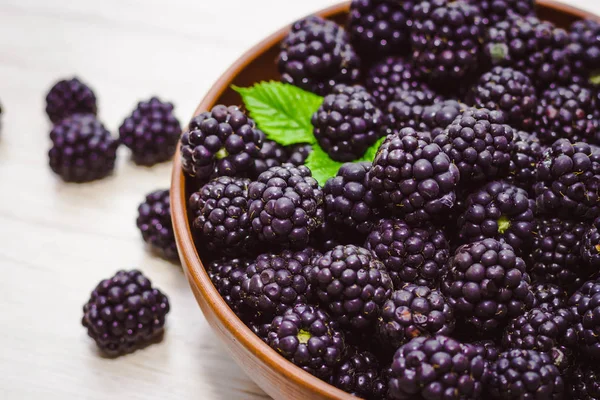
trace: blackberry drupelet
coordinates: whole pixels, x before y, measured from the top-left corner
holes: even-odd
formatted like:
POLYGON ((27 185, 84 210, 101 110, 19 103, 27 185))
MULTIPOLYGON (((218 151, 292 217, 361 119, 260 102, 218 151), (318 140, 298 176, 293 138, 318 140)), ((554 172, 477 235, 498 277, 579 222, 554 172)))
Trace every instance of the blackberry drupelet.
POLYGON ((365 85, 367 89, 375 98, 380 107, 385 108, 389 102, 393 100, 398 90, 407 91, 415 90, 430 91, 426 85, 415 78, 412 66, 405 58, 394 56, 389 56, 374 64, 368 71, 365 85))
POLYGON ((288 157, 286 162, 292 164, 296 166, 304 165, 305 162, 309 155, 312 151, 312 146, 309 144, 301 144, 297 145, 289 146, 285 149, 288 151, 288 157))
POLYGON ((504 20, 510 15, 515 15, 528 16, 535 15, 535 4, 534 0, 466 0, 470 3, 479 7, 487 25, 492 25, 504 20))
POLYGON ((323 310, 315 306, 303 304, 297 304, 282 315, 274 318, 268 333, 268 344, 284 357, 306 371, 322 379, 330 379, 336 367, 341 363, 345 350, 344 336, 337 326, 323 310))
POLYGON ((571 219, 585 219, 590 220, 600 216, 600 151, 596 148, 581 142, 574 143, 566 139, 558 139, 543 155, 543 159, 536 165, 536 177, 538 182, 534 187, 536 199, 537 212, 545 214, 556 215, 571 219))
POLYGON ((77 78, 73 78, 69 80, 62 80, 56 83, 50 90, 46 97, 46 112, 50 120, 55 124, 59 123, 62 120, 75 114, 90 114, 97 115, 97 110, 96 97, 93 91, 84 83, 77 78))
POLYGON ((525 190, 501 181, 494 181, 485 185, 468 196, 464 206, 464 212, 458 217, 457 226, 459 233, 459 237, 463 243, 469 243, 487 238, 502 239, 511 246, 520 255, 527 254, 533 240, 533 229, 535 225, 534 216, 535 201, 530 198, 525 190))
POLYGON ((469 104, 475 107, 502 111, 506 113, 507 121, 513 127, 527 130, 533 126, 537 101, 536 90, 529 77, 521 72, 512 68, 498 66, 482 75, 476 85, 472 87, 467 100, 469 104))
POLYGON ((409 283, 436 288, 447 270, 447 264, 449 257, 449 244, 443 232, 431 226, 425 226, 418 228, 412 228, 402 220, 396 219, 382 219, 370 233, 365 243, 365 247, 374 253, 377 258, 383 262, 395 286, 400 288, 403 283, 409 283))
POLYGON ((596 400, 600 399, 600 370, 597 365, 590 365, 582 364, 577 367, 573 373, 570 382, 572 385, 572 389, 569 394, 571 395, 570 399, 575 400, 596 400))
POLYGON ((577 321, 575 328, 578 338, 578 346, 582 355, 593 360, 600 360, 600 279, 591 280, 583 284, 571 297, 567 303, 576 317, 577 321))
POLYGON ((252 264, 250 260, 243 258, 222 258, 211 262, 206 266, 206 270, 213 284, 219 293, 233 311, 240 317, 244 316, 248 311, 243 299, 241 291, 241 285, 246 276, 246 269, 252 264))
POLYGON ((600 270, 600 233, 598 228, 600 225, 600 219, 596 219, 590 228, 588 228, 583 237, 581 244, 581 255, 583 262, 589 266, 592 269, 597 271, 600 270))
POLYGON ((508 15, 506 19, 490 27, 487 33, 484 44, 484 52, 492 65, 506 66, 511 67, 526 74, 538 88, 543 88, 552 83, 569 83, 574 76, 566 49, 569 42, 568 33, 564 30, 556 27, 550 22, 540 20, 534 16, 508 15))
POLYGON ((433 337, 417 337, 398 349, 394 355, 389 374, 388 395, 390 399, 440 399, 445 398, 468 399, 478 399, 483 393, 484 381, 487 375, 487 363, 482 356, 478 355, 474 346, 467 344, 463 344, 451 338, 441 335, 433 337))
POLYGON ((487 386, 488 391, 493 399, 513 400, 522 399, 548 399, 557 400, 562 399, 565 393, 565 383, 558 368, 554 365, 551 356, 547 353, 541 353, 534 350, 514 349, 501 354, 496 362, 492 364, 490 376, 487 386))
POLYGON ((357 162, 355 163, 347 163, 341 166, 336 177, 330 178, 325 184, 323 190, 325 197, 325 206, 327 219, 342 229, 350 229, 362 234, 366 234, 370 232, 379 214, 379 208, 378 199, 374 193, 367 187, 367 174, 371 167, 371 162, 357 162))
POLYGON ((170 210, 170 198, 169 189, 164 190, 157 190, 150 193, 145 197, 145 201, 139 205, 136 224, 142 235, 144 241, 157 250, 167 259, 178 260, 178 254, 173 229, 170 210))
POLYGON ((176 150, 181 132, 181 126, 173 112, 173 104, 169 102, 164 102, 153 96, 150 100, 139 102, 136 109, 123 122, 119 129, 121 143, 131 149, 133 161, 139 165, 150 166, 171 159, 176 150))
POLYGON ((535 299, 534 302, 534 307, 546 310, 550 310, 562 308, 566 307, 568 296, 568 292, 564 289, 554 284, 546 283, 537 283, 530 286, 535 299))
POLYGON ((120 142, 112 138, 111 134, 95 116, 90 114, 75 114, 60 121, 53 127, 50 133, 50 138, 52 142, 52 147, 49 151, 49 164, 52 170, 65 181, 81 183, 103 178, 109 175, 114 169, 116 157, 116 151, 120 142))
POLYGON ((598 84, 598 80, 600 72, 600 23, 592 19, 578 20, 571 25, 569 32, 570 42, 568 49, 571 61, 577 75, 581 77, 584 83, 598 84))
POLYGON ((595 271, 582 263, 581 252, 581 245, 583 237, 587 228, 587 224, 568 220, 563 220, 556 218, 538 219, 533 232, 534 238, 529 265, 529 270, 535 282, 543 282, 556 284, 563 288, 572 289, 579 287, 595 271))
POLYGON ((253 170, 253 164, 261 158, 260 152, 264 142, 264 133, 257 128, 254 121, 235 106, 227 107, 223 105, 215 105, 210 112, 204 112, 192 119, 188 131, 184 132, 181 138, 181 153, 183 170, 190 176, 204 182, 212 177, 229 176, 248 177, 253 170))
POLYGON ((514 148, 514 131, 506 122, 504 113, 494 110, 470 108, 457 117, 441 134, 435 137, 434 142, 439 144, 459 170, 463 185, 475 185, 507 176, 509 172, 511 155, 514 148))
POLYGON ((406 127, 411 127, 420 130, 426 130, 426 127, 421 123, 422 117, 426 107, 430 106, 437 102, 441 101, 441 98, 431 91, 427 89, 423 90, 419 89, 413 90, 397 90, 393 100, 388 104, 385 117, 386 125, 394 131, 399 131, 406 127))
POLYGON ((550 145, 560 138, 564 138, 576 141, 594 142, 597 134, 600 130, 600 116, 593 91, 589 89, 576 84, 572 84, 564 87, 552 85, 542 94, 536 108, 535 123, 535 131, 542 142, 550 145))
POLYGON ((331 382, 335 386, 355 396, 370 400, 374 400, 384 398, 387 391, 387 382, 380 375, 380 369, 378 360, 376 356, 368 351, 361 351, 354 347, 350 347, 348 356, 336 370, 331 382))
POLYGON ((428 0, 420 3, 413 8, 413 21, 410 32, 413 51, 412 59, 415 66, 415 73, 420 78, 426 78, 438 86, 445 88, 451 87, 456 88, 478 70, 481 51, 480 47, 484 34, 484 22, 478 8, 462 1, 434 0, 428 0))
POLYGON ((202 241, 210 252, 232 252, 236 254, 249 252, 256 243, 255 236, 252 230, 251 219, 248 214, 249 204, 248 187, 250 183, 250 179, 222 176, 210 181, 199 190, 191 195, 188 202, 192 216, 192 229, 202 235, 202 241))
POLYGON ((475 341, 470 344, 475 347, 476 353, 485 359, 488 363, 492 363, 496 361, 501 353, 500 347, 493 341, 489 340, 482 340, 478 341, 475 341))
POLYGON ((248 213, 253 229, 261 241, 273 244, 281 244, 304 249, 309 240, 309 235, 324 223, 324 195, 316 180, 312 178, 310 170, 304 166, 296 167, 290 164, 284 164, 279 167, 273 167, 260 175, 256 181, 251 183, 248 188, 250 199, 248 213))
POLYGON ((420 128, 431 133, 432 138, 434 138, 442 133, 462 112, 468 108, 466 105, 455 100, 443 100, 426 107, 425 106, 421 115, 420 128))
POLYGON ((405 284, 391 294, 390 299, 386 301, 382 308, 381 316, 377 322, 377 333, 379 338, 390 347, 395 349, 416 337, 421 336, 449 335, 454 331, 455 321, 453 310, 441 293, 437 290, 411 284, 405 284))
POLYGON ((334 23, 315 16, 311 16, 293 24, 291 30, 281 43, 281 47, 277 62, 278 69, 282 76, 282 81, 321 95, 327 94, 335 84, 342 83, 352 84, 358 80, 360 73, 360 61, 355 51, 350 43, 349 36, 342 28, 334 23))
POLYGON ((530 290, 530 279, 526 271, 525 261, 517 256, 510 245, 494 239, 487 239, 470 244, 461 246, 451 259, 449 272, 441 283, 441 290, 454 310, 457 318, 462 318, 480 333, 484 334, 493 333, 496 329, 501 328, 507 323, 509 319, 520 315, 533 305, 534 297, 530 290))
POLYGON ((531 195, 533 195, 533 187, 536 182, 536 177, 535 172, 537 163, 542 159, 544 149, 536 135, 521 131, 515 132, 514 147, 511 155, 511 159, 509 169, 509 174, 506 180, 511 183, 526 190, 531 195))
POLYGON ((349 86, 341 84, 334 86, 331 93, 325 97, 322 104, 312 117, 312 124, 314 128, 314 136, 320 145, 334 160, 342 162, 349 162, 360 158, 371 145, 375 143, 378 139, 386 134, 382 112, 375 105, 375 99, 361 86, 349 86))
POLYGON ((83 307, 84 315, 82 321, 83 326, 88 329, 88 334, 96 343, 101 351, 110 356, 117 356, 131 352, 153 341, 162 335, 166 316, 170 309, 168 299, 159 289, 153 288, 150 280, 137 270, 119 271, 113 276, 99 283, 91 294, 89 301, 83 307))
POLYGON ((378 260, 366 249, 353 245, 340 245, 313 261, 313 268, 310 272, 310 278, 316 295, 321 304, 328 310, 334 320, 342 326, 357 331, 368 329, 379 316, 383 305, 390 296, 393 289, 392 281, 385 269, 384 265, 378 260))
POLYGON ((429 221, 451 209, 454 205, 456 197, 455 191, 460 177, 458 169, 439 146, 422 139, 418 133, 412 128, 404 128, 397 134, 389 135, 380 147, 373 162, 373 166, 369 173, 369 187, 382 198, 382 205, 396 214, 402 215, 409 224, 418 224, 429 221))
MULTIPOLYGON (((289 161, 288 160, 289 156, 286 148, 273 141, 265 140, 260 151, 260 158, 254 161, 252 176, 258 176, 270 168, 275 166, 279 166, 289 161)), ((299 164, 297 165, 303 164, 304 160, 299 164)))

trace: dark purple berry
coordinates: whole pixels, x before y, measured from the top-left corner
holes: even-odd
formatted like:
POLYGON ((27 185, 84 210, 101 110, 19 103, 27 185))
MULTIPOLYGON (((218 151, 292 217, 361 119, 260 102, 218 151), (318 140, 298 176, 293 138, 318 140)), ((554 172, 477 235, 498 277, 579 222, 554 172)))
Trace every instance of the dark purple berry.
POLYGON ((594 360, 600 360, 600 279, 591 280, 583 284, 580 289, 575 292, 568 301, 568 305, 576 317, 577 321, 575 328, 578 338, 578 343, 579 349, 584 357, 594 360))
POLYGON ((144 202, 139 205, 136 224, 142 235, 144 241, 149 244, 152 248, 157 250, 167 259, 178 260, 178 253, 174 235, 171 217, 170 199, 169 190, 156 190, 147 195, 144 202))
POLYGON ((380 107, 385 108, 389 102, 393 100, 398 91, 427 90, 427 86, 415 78, 411 64, 405 59, 401 57, 391 56, 383 59, 372 66, 368 72, 365 85, 367 89, 375 98, 380 107))
POLYGON ((69 80, 62 80, 56 83, 50 90, 46 97, 46 112, 50 120, 55 124, 66 118, 76 114, 90 114, 97 115, 97 110, 96 97, 93 91, 84 83, 77 78, 73 78, 69 80))

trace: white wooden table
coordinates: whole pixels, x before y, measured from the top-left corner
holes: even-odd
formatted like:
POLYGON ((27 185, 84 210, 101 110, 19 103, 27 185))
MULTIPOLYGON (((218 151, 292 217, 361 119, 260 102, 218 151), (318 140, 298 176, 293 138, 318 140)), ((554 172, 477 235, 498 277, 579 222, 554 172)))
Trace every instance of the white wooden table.
MULTIPOLYGON (((120 149, 117 171, 111 178, 82 185, 64 184, 52 174, 47 164, 49 123, 44 112, 44 95, 56 79, 76 75, 92 85, 99 99, 100 118, 113 133, 139 100, 156 94, 175 103, 178 117, 185 124, 205 92, 219 76, 246 49, 277 28, 315 10, 334 4, 337 0, 284 1, 280 0, 103 0, 0 0, 0 101, 4 109, 0 142, 0 353, 0 399, 257 399, 266 397, 234 363, 206 323, 179 268, 147 253, 135 224, 137 206, 148 191, 169 186, 170 164, 143 169, 130 163, 126 149, 120 149), (140 268, 170 297, 172 306, 164 342, 124 357, 110 360, 99 356, 80 322, 83 306, 96 283, 119 269, 140 268)), ((600 13, 600 4, 587 0, 569 1, 600 13)))

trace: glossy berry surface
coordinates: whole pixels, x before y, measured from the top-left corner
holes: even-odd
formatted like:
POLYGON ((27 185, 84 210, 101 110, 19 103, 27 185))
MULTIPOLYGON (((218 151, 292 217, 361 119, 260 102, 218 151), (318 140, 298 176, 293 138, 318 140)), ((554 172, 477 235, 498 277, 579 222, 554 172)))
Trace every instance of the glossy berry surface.
POLYGON ((157 250, 166 258, 173 260, 178 260, 178 253, 175 241, 171 217, 170 198, 169 189, 165 190, 157 190, 152 192, 147 195, 144 202, 139 205, 136 224, 142 235, 144 241, 157 250))

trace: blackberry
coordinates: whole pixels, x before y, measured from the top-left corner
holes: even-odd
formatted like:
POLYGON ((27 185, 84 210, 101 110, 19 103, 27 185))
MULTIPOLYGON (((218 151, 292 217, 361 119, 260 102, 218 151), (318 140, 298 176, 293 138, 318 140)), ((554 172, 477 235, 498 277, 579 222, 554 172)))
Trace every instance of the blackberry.
POLYGON ((381 316, 377 323, 377 332, 380 339, 395 349, 413 338, 419 336, 450 335, 454 329, 455 321, 452 307, 447 302, 444 296, 437 290, 411 284, 405 284, 393 292, 389 300, 387 300, 382 308, 381 316))
MULTIPOLYGON (((254 162, 252 175, 257 176, 274 166, 279 166, 289 161, 288 160, 289 156, 286 148, 273 141, 266 140, 263 145, 260 151, 260 157, 254 162)), ((304 164, 302 163, 298 164, 299 165, 304 164)))
POLYGON ((191 177, 206 181, 214 176, 232 176, 247 177, 253 169, 253 164, 261 158, 260 152, 264 141, 264 134, 256 127, 255 122, 235 106, 227 107, 223 105, 215 105, 210 112, 204 112, 192 119, 188 131, 184 132, 181 138, 181 153, 183 170, 191 177))
POLYGON ((565 392, 565 384, 559 370, 554 364, 549 354, 538 352, 534 350, 512 349, 500 355, 498 360, 491 367, 490 378, 487 385, 489 394, 495 399, 527 399, 531 398, 556 399, 562 399, 565 392))
POLYGON ((135 270, 125 271, 121 270, 109 279, 102 280, 91 293, 89 301, 83 307, 84 315, 82 321, 83 326, 87 328, 88 334, 96 343, 100 350, 110 356, 117 356, 131 352, 150 343, 160 337, 164 331, 165 318, 170 308, 168 298, 159 290, 152 287, 151 281, 139 271, 135 270))
POLYGON ((481 340, 470 343, 475 348, 477 354, 484 358, 488 363, 492 363, 497 360, 501 352, 500 348, 494 341, 488 340, 481 340))
POLYGON ((248 252, 255 243, 255 237, 252 230, 251 219, 248 214, 249 206, 248 187, 250 183, 250 179, 223 176, 214 179, 203 186, 199 191, 192 194, 188 202, 192 216, 192 229, 202 235, 203 242, 208 250, 212 252, 216 251, 240 253, 248 252))
POLYGON ((426 107, 432 105, 442 99, 431 91, 418 89, 416 90, 398 90, 395 95, 392 101, 388 104, 386 116, 386 125, 390 128, 396 131, 400 131, 405 127, 411 127, 420 130, 425 130, 425 126, 421 123, 422 117, 426 107))
POLYGON ((398 54, 406 52, 410 45, 409 30, 409 22, 412 9, 414 5, 413 1, 366 0, 353 0, 350 7, 348 26, 352 43, 364 60, 390 54, 398 54))
POLYGON ((487 25, 492 25, 504 20, 510 15, 530 16, 535 14, 535 4, 534 0, 468 0, 469 3, 479 7, 487 25))
POLYGON ((287 147, 288 153, 288 157, 286 162, 292 164, 296 166, 304 165, 305 162, 309 155, 312 151, 312 146, 309 144, 298 144, 300 145, 295 145, 287 147))
POLYGON ((478 108, 485 108, 493 110, 499 110, 505 112, 507 117, 507 122, 513 127, 527 130, 533 126, 537 101, 536 90, 529 77, 521 72, 508 67, 501 67, 499 66, 494 68, 480 77, 478 83, 472 87, 467 100, 469 104, 478 108))
POLYGON ((506 324, 509 318, 518 316, 533 305, 534 297, 530 290, 530 279, 526 271, 525 261, 517 256, 511 245, 492 239, 487 239, 470 244, 461 246, 450 261, 450 269, 448 275, 441 281, 441 290, 454 310, 457 316, 463 319, 481 333, 490 333, 506 324))
POLYGON ((77 78, 73 78, 69 80, 62 80, 56 83, 50 90, 46 97, 46 112, 50 120, 55 124, 59 123, 62 120, 75 114, 90 114, 97 115, 97 110, 96 97, 93 91, 84 83, 77 78))
POLYGON ((597 84, 600 71, 600 23, 592 19, 578 20, 571 25, 569 32, 570 42, 568 49, 571 61, 576 73, 580 76, 587 82, 597 84))
POLYGON ((389 56, 374 64, 368 71, 365 85, 367 89, 374 97, 380 107, 385 108, 388 103, 392 101, 399 90, 406 91, 418 90, 429 91, 426 85, 415 78, 411 63, 404 58, 395 56, 389 56))
POLYGON ((371 162, 358 162, 356 163, 347 163, 341 166, 336 177, 328 179, 323 189, 325 197, 325 203, 328 220, 339 226, 349 229, 355 230, 359 233, 366 234, 371 230, 379 213, 378 206, 378 200, 376 196, 367 186, 367 174, 371 167, 371 162))
POLYGON ((441 335, 433 337, 417 337, 398 349, 394 355, 390 370, 390 374, 388 386, 388 396, 392 399, 411 399, 415 398, 430 399, 452 398, 461 399, 478 399, 483 393, 483 386, 487 373, 487 363, 477 352, 474 346, 463 344, 451 338, 441 335))
POLYGON ((534 306, 544 310, 550 310, 562 308, 566 307, 567 297, 567 291, 557 285, 548 283, 538 283, 531 286, 532 293, 534 294, 534 306))
POLYGON ((365 243, 365 247, 374 253, 378 259, 382 261, 391 277, 395 286, 399 287, 404 283, 412 283, 433 288, 437 287, 441 278, 446 273, 449 256, 449 245, 444 233, 440 230, 430 226, 424 226, 420 228, 412 228, 402 220, 396 219, 382 219, 370 233, 365 243))
POLYGON ((509 174, 506 180, 511 183, 528 191, 528 193, 533 194, 533 187, 536 181, 535 171, 537 163, 542 159, 544 149, 536 135, 521 131, 516 131, 514 139, 514 147, 511 155, 511 159, 509 169, 509 174))
POLYGON ((169 189, 164 190, 157 190, 150 193, 145 197, 145 201, 139 205, 136 224, 142 235, 144 241, 149 244, 152 248, 158 250, 166 259, 178 260, 178 253, 173 230, 170 207, 170 198, 169 189))
POLYGON ((600 360, 600 279, 585 282, 571 297, 567 303, 576 317, 577 321, 575 327, 577 333, 579 349, 584 356, 594 360, 600 360))
POLYGON ((420 124, 420 128, 431 133, 432 138, 434 138, 441 134, 464 110, 468 108, 466 105, 455 100, 443 100, 426 107, 425 106, 421 115, 420 124))
POLYGON ((298 303, 308 303, 311 296, 311 288, 309 284, 305 269, 309 268, 311 257, 296 259, 291 251, 284 251, 280 254, 260 254, 253 263, 249 265, 246 271, 246 275, 241 284, 241 295, 245 303, 263 315, 283 314, 288 309, 298 303))
POLYGON ((582 364, 575 369, 571 378, 572 390, 569 398, 573 400, 596 400, 600 399, 600 370, 597 365, 590 365, 582 364))
POLYGON ((213 284, 221 296, 238 317, 242 317, 247 310, 243 300, 241 289, 241 285, 246 276, 246 271, 252 261, 242 258, 222 258, 211 262, 206 266, 206 270, 213 284))
POLYGON ((586 224, 557 218, 539 219, 534 228, 534 238, 529 265, 532 276, 536 281, 556 284, 564 288, 574 288, 580 286, 594 271, 583 264, 581 256, 581 242, 587 228, 586 224))
POLYGON ((572 79, 573 73, 566 48, 569 41, 567 31, 556 27, 550 22, 540 20, 534 16, 523 16, 511 14, 504 20, 489 28, 484 43, 484 52, 492 65, 506 66, 511 67, 522 72, 529 77, 538 88, 543 88, 552 83, 567 83, 572 79))
POLYGON ((459 231, 459 236, 462 242, 468 243, 488 238, 502 239, 516 250, 519 255, 527 253, 533 241, 534 215, 535 201, 529 197, 527 192, 510 184, 499 181, 494 181, 485 185, 478 190, 469 195, 465 203, 465 210, 458 219, 457 224, 459 231))
POLYGON ((480 45, 483 40, 484 32, 484 22, 478 8, 462 1, 434 0, 428 0, 420 3, 413 8, 413 23, 410 30, 413 53, 412 57, 416 75, 420 78, 427 78, 435 84, 442 87, 457 87, 478 70, 480 55, 480 45))
POLYGON ((312 124, 314 128, 314 136, 320 145, 334 160, 344 162, 352 161, 360 158, 370 146, 376 142, 379 138, 385 135, 385 130, 382 113, 374 104, 374 98, 361 86, 347 86, 342 84, 334 87, 331 94, 325 97, 322 104, 312 117, 312 124))
POLYGON ((174 115, 172 103, 162 101, 156 97, 152 97, 150 100, 139 102, 136 109, 124 121, 119 129, 121 143, 131 149, 133 162, 140 165, 150 166, 171 159, 176 150, 181 132, 180 123, 174 115))
POLYGON ((463 184, 474 185, 495 179, 507 176, 509 172, 510 161, 514 146, 514 130, 506 124, 505 116, 502 112, 493 110, 470 108, 457 117, 444 131, 434 139, 435 143, 439 144, 459 170, 463 184))
POLYGON ((536 204, 538 212, 548 214, 556 215, 571 219, 593 219, 600 216, 600 177, 600 151, 589 145, 581 142, 573 143, 567 139, 558 139, 543 155, 543 159, 536 165, 536 177, 538 181, 534 188, 536 197, 536 204))
POLYGON ((333 318, 343 327, 348 327, 357 331, 364 330, 370 327, 379 316, 382 306, 390 296, 393 288, 391 280, 382 263, 378 260, 366 249, 353 245, 340 245, 313 261, 313 268, 310 272, 310 278, 317 297, 323 306, 327 308, 333 318))
POLYGON ((583 237, 581 244, 581 255, 583 262, 589 266, 592 269, 597 271, 600 270, 600 233, 598 228, 600 225, 600 219, 596 219, 590 228, 588 228, 583 237))
POLYGON ((323 95, 329 92, 336 83, 353 83, 358 80, 360 73, 360 61, 355 51, 350 43, 348 34, 339 26, 334 23, 315 16, 311 16, 293 24, 290 33, 283 39, 277 61, 277 65, 283 82, 295 85, 312 92, 323 95))
POLYGON ((381 197, 382 205, 396 213, 402 215, 409 224, 417 224, 429 221, 451 209, 454 205, 456 196, 455 191, 460 177, 458 169, 438 145, 430 143, 420 138, 416 131, 411 128, 404 128, 397 134, 389 135, 380 147, 373 162, 373 166, 369 173, 369 187, 381 197))
POLYGON ((306 371, 322 379, 330 379, 336 367, 341 363, 345 350, 344 336, 337 326, 323 310, 318 307, 304 304, 297 304, 282 315, 274 318, 268 333, 268 344, 281 355, 306 371))
POLYGON ((94 115, 88 114, 75 114, 60 121, 53 127, 50 133, 50 138, 52 142, 52 147, 49 151, 49 162, 51 169, 65 181, 81 183, 103 178, 107 176, 114 170, 118 141, 112 138, 110 133, 94 115))
POLYGON ((284 164, 279 167, 273 167, 260 175, 257 181, 251 183, 248 188, 250 199, 248 214, 253 229, 261 241, 271 243, 288 244, 294 247, 303 248, 308 242, 310 234, 317 229, 324 221, 324 195, 316 180, 312 178, 310 170, 304 166, 296 167, 290 164, 284 164))
POLYGON ((355 396, 372 400, 384 398, 387 391, 387 382, 380 375, 379 368, 379 363, 375 355, 367 351, 360 351, 355 348, 351 348, 347 357, 336 370, 331 382, 335 386, 355 396))

